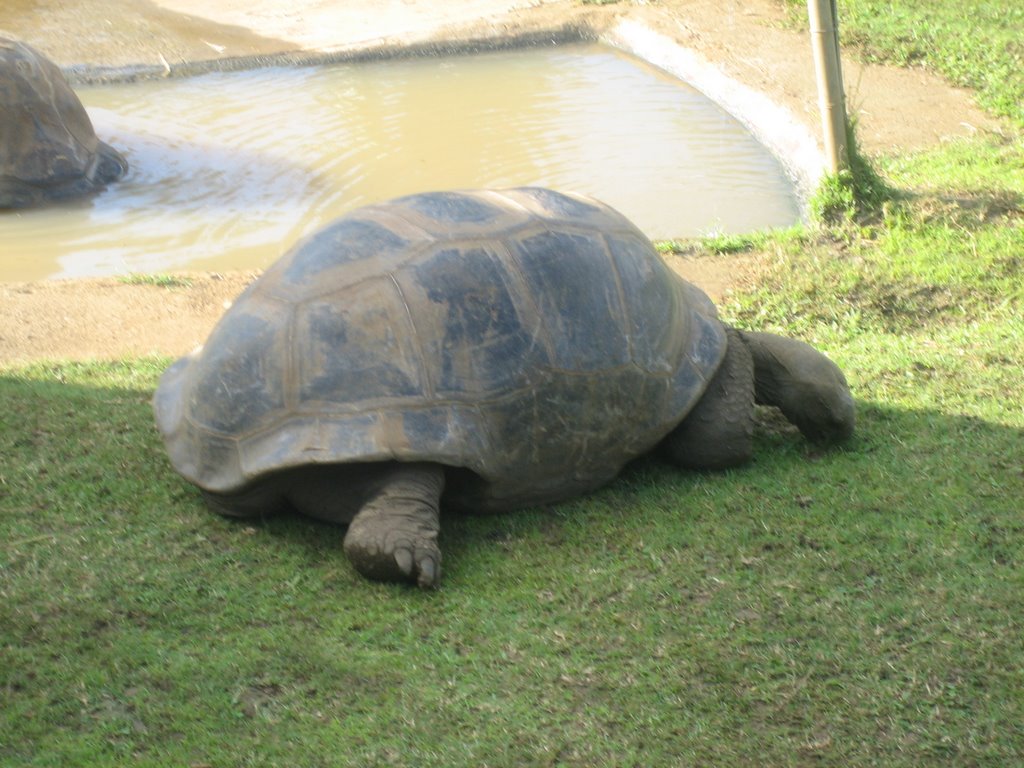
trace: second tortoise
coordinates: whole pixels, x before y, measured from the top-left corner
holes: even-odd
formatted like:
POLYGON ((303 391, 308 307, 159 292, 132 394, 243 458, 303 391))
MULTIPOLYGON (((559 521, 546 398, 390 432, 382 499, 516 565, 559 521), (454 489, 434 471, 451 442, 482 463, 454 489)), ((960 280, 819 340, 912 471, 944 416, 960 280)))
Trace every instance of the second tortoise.
POLYGON ((21 208, 88 195, 121 178, 128 170, 128 163, 119 152, 98 138, 86 110, 58 67, 41 53, 25 43, 0 35, 0 208, 21 208))

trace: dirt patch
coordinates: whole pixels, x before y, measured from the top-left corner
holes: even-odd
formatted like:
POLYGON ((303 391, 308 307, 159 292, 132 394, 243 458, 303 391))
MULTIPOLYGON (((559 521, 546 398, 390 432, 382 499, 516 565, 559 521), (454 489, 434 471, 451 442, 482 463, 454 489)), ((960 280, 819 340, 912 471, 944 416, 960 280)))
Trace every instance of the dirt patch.
MULTIPOLYGON (((298 51, 355 51, 434 40, 491 41, 569 27, 584 27, 596 33, 628 16, 700 55, 730 77, 763 94, 819 134, 816 90, 807 37, 784 27, 785 6, 778 0, 667 0, 594 6, 563 0, 450 0, 445 3, 427 0, 288 0, 75 0, 6 0, 0 8, 0 28, 35 45, 67 69, 146 67, 169 70, 184 63, 267 56, 298 51)), ((180 355, 202 342, 223 310, 254 276, 249 274, 191 275, 189 288, 131 284, 115 279, 0 284, 0 364, 39 359, 113 358, 152 353, 180 355)), ((870 152, 895 152, 923 148, 952 137, 997 127, 998 123, 976 107, 970 95, 924 72, 860 64, 848 56, 843 63, 851 110, 858 115, 862 145, 870 152)), ((673 267, 717 298, 756 279, 760 259, 750 256, 707 259, 672 258, 673 267)))
POLYGON ((114 68, 141 65, 161 66, 165 64, 227 56, 256 56, 272 54, 293 47, 288 41, 260 35, 250 30, 168 10, 146 0, 76 0, 70 3, 65 0, 4 0, 0 10, 0 29, 33 45, 65 69, 114 68))
POLYGON ((134 284, 115 278, 0 284, 0 363, 15 363, 41 359, 107 359, 154 354, 182 355, 202 343, 218 318, 257 273, 177 274, 178 285, 166 287, 153 284, 134 284))
MULTIPOLYGON (((821 133, 817 89, 808 34, 793 30, 787 22, 786 4, 775 0, 665 0, 633 9, 629 14, 708 60, 726 74, 784 107, 799 121, 810 127, 816 137, 821 133)), ((925 70, 890 67, 859 62, 852 51, 844 51, 842 64, 848 111, 856 116, 861 147, 870 154, 922 149, 957 136, 968 136, 978 131, 998 129, 999 122, 978 107, 970 91, 953 87, 925 70)))
MULTIPOLYGON (((216 321, 259 272, 175 273, 173 284, 139 283, 117 278, 41 281, 29 283, 0 283, 0 364, 14 364, 42 360, 99 360, 150 355, 182 356, 204 342, 216 321)), ((669 255, 666 260, 680 275, 703 288, 713 300, 719 301, 731 291, 755 285, 762 261, 757 255, 697 258, 669 255)))

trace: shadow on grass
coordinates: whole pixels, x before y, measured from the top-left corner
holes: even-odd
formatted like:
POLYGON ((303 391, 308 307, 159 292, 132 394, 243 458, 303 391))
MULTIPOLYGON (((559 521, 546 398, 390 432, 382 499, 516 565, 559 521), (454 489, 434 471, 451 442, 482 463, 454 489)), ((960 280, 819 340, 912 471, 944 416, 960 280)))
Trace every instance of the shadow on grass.
MULTIPOLYGON (((519 538, 533 544, 547 539, 556 547, 567 543, 566 523, 580 529, 592 521, 618 520, 626 515, 676 514, 683 527, 706 515, 727 516, 747 493, 763 493, 756 506, 799 515, 821 498, 837 505, 839 493, 847 514, 929 514, 928 500, 941 490, 936 506, 945 509, 953 498, 963 500, 962 512, 1001 514, 1011 509, 1014 498, 1024 498, 1024 473, 1019 452, 1024 430, 933 411, 905 411, 863 401, 859 406, 857 437, 845 446, 826 450, 808 444, 776 411, 760 410, 755 460, 748 466, 724 473, 684 473, 652 456, 634 461, 613 484, 587 497, 548 508, 480 518, 443 517, 443 543, 448 571, 472 579, 460 564, 470 552, 485 550, 508 551, 519 538), (707 499, 720 499, 721 510, 708 506, 707 499)), ((0 377, 3 404, 1 451, 5 457, 0 506, 15 514, 6 516, 8 523, 20 519, 23 529, 8 533, 7 543, 83 526, 136 524, 166 525, 168 514, 184 515, 200 527, 208 524, 221 535, 250 535, 258 528, 277 545, 308 552, 312 558, 343 557, 339 548, 345 529, 293 515, 243 521, 221 520, 208 513, 197 491, 172 471, 153 425, 149 402, 155 367, 136 389, 108 384, 107 378, 118 375, 118 366, 93 368, 57 367, 35 371, 44 378, 0 377), (84 374, 85 382, 69 382, 68 375, 84 374), (22 519, 29 511, 43 515, 33 521, 22 519)))
POLYGON ((1021 429, 932 411, 907 411, 861 402, 859 436, 844 450, 818 452, 772 418, 764 419, 751 466, 719 474, 682 474, 653 459, 639 460, 608 488, 554 508, 490 517, 444 518, 445 582, 438 594, 362 581, 343 559, 341 528, 295 517, 236 523, 207 512, 196 493, 170 469, 152 422, 149 399, 163 360, 125 366, 40 367, 0 377, 0 692, 0 761, 15 764, 315 764, 323 754, 342 755, 336 764, 484 764, 573 744, 579 765, 674 764, 682 754, 699 763, 794 764, 794 759, 849 765, 910 765, 953 759, 962 763, 1011 764, 1021 742, 1024 705, 1018 695, 1024 648, 1018 617, 1024 615, 1021 429))

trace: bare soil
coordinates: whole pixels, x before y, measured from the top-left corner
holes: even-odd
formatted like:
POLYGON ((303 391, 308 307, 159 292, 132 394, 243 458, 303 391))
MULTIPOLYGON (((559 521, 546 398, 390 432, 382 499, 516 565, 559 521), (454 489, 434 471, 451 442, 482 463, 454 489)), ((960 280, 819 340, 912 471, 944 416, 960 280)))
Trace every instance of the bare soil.
MULTIPOLYGON (((354 51, 443 40, 495 40, 579 25, 598 31, 625 16, 634 18, 703 56, 731 77, 768 96, 818 133, 817 98, 807 36, 786 27, 784 5, 778 0, 668 0, 592 6, 565 0, 160 0, 6 0, 0 7, 0 29, 31 43, 74 74, 146 66, 170 71, 183 64, 302 51, 354 51)), ((0 283, 0 365, 39 359, 108 359, 145 354, 181 355, 202 342, 219 316, 256 273, 188 275, 188 285, 166 287, 111 278, 27 283, 0 283)), ((861 64, 847 55, 843 64, 850 110, 857 112, 861 143, 868 153, 896 153, 925 148, 952 137, 998 128, 997 122, 977 108, 969 92, 954 88, 926 72, 861 64)), ((761 255, 727 258, 672 258, 673 267, 716 299, 757 279, 761 255)))

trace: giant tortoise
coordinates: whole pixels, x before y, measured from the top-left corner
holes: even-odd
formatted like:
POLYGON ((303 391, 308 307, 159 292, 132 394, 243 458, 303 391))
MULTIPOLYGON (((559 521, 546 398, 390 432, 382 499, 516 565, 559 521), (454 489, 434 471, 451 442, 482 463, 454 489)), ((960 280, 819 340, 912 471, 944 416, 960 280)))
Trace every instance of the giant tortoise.
POLYGON ((775 405, 812 441, 845 440, 854 430, 854 402, 839 367, 804 342, 724 326, 708 296, 669 269, 642 233, 622 215, 595 200, 534 187, 497 191, 438 192, 414 195, 354 210, 298 244, 251 285, 225 314, 204 345, 166 370, 153 399, 157 422, 175 469, 200 488, 211 508, 230 516, 254 516, 290 509, 349 526, 343 548, 358 571, 371 578, 436 585, 440 576, 439 508, 482 512, 548 503, 587 492, 611 480, 628 461, 657 448, 681 468, 725 468, 747 461, 751 454, 755 402, 775 405))
POLYGON ((129 167, 123 156, 107 144, 98 139, 85 109, 57 66, 29 45, 0 35, 0 185, 0 208, 17 208, 84 195, 122 177, 129 167))

